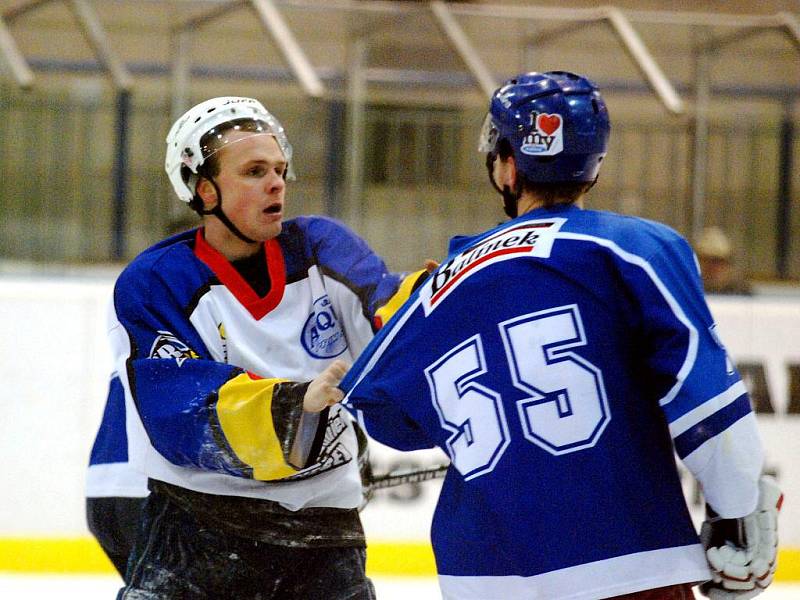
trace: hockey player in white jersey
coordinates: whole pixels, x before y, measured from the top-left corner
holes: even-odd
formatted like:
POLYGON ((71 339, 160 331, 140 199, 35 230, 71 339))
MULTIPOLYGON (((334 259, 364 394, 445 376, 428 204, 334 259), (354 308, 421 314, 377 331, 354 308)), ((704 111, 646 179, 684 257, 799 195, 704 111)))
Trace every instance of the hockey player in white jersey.
POLYGON ((611 128, 605 102, 592 81, 568 72, 525 73, 504 83, 493 95, 480 138, 492 185, 500 192, 509 221, 478 235, 452 239, 448 257, 374 339, 342 381, 346 406, 355 413, 371 437, 403 451, 438 446, 452 459, 432 522, 432 541, 443 597, 462 600, 592 600, 615 597, 630 600, 686 600, 698 582, 713 600, 751 598, 769 584, 775 571, 777 518, 782 496, 774 480, 762 476, 763 450, 745 386, 726 353, 705 300, 695 257, 686 239, 660 223, 584 208, 584 195, 596 183, 611 128), (676 453, 700 483, 711 512, 703 531, 704 546, 691 521, 675 464, 676 453))
POLYGON ((365 538, 356 510, 362 499, 356 432, 350 416, 336 403, 343 395, 336 387, 346 368, 372 337, 387 307, 399 305, 417 274, 407 279, 388 273, 385 264, 361 239, 333 219, 310 216, 284 220, 286 181, 292 179, 292 150, 282 126, 256 99, 224 96, 197 105, 176 121, 167 137, 166 170, 177 196, 202 215, 203 227, 170 237, 143 252, 123 271, 115 285, 109 334, 125 404, 128 461, 150 479, 139 536, 129 561, 123 599, 234 598, 238 599, 363 600, 374 598, 374 588, 365 573, 365 538))

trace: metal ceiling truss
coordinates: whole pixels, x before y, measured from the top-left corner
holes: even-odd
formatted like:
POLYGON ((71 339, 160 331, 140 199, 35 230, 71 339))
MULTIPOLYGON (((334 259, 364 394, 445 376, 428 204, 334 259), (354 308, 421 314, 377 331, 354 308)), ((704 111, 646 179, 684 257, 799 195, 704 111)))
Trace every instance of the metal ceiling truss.
MULTIPOLYGON (((800 23, 792 14, 784 12, 773 15, 745 19, 735 24, 736 30, 713 38, 698 45, 694 52, 695 92, 692 181, 692 208, 691 229, 693 238, 697 239, 705 223, 706 171, 708 159, 709 135, 709 117, 711 109, 711 62, 714 55, 735 43, 739 44, 757 35, 771 31, 777 31, 787 35, 798 51, 800 51, 800 23)), ((785 250, 778 244, 778 255, 785 254, 785 250)), ((791 110, 787 104, 786 111, 791 110)))
POLYGON ((22 54, 18 49, 6 24, 11 25, 20 18, 41 7, 56 1, 63 1, 73 14, 87 42, 92 49, 97 59, 107 72, 116 88, 121 91, 129 91, 133 85, 133 79, 125 65, 114 50, 98 16, 91 4, 86 0, 32 0, 5 11, 0 18, 0 51, 21 88, 30 88, 34 82, 34 76, 22 54))
MULTIPOLYGON (((736 31, 709 42, 707 50, 712 51, 734 41, 769 30, 778 30, 786 34, 800 52, 800 23, 793 13, 783 12, 772 15, 750 15, 683 12, 622 10, 613 6, 580 9, 492 4, 449 4, 441 0, 434 0, 424 4, 415 4, 376 0, 366 3, 359 0, 237 0, 221 3, 215 0, 183 0, 208 5, 208 10, 185 21, 173 29, 175 56, 172 76, 176 105, 183 103, 189 81, 191 33, 234 10, 249 6, 258 17, 266 33, 274 42, 301 88, 311 97, 320 98, 327 94, 326 87, 279 9, 326 11, 348 11, 368 15, 385 15, 393 18, 424 14, 430 14, 447 41, 466 66, 470 75, 484 94, 490 94, 498 83, 458 19, 473 17, 488 19, 544 21, 559 21, 562 25, 532 38, 535 43, 541 43, 579 28, 597 23, 606 23, 635 64, 652 91, 670 113, 679 115, 685 111, 684 103, 634 27, 634 23, 736 27, 736 31)), ((21 88, 32 86, 34 76, 24 56, 20 51, 9 29, 17 19, 34 10, 55 1, 65 2, 75 16, 86 39, 116 87, 126 90, 131 88, 133 81, 125 65, 114 52, 97 14, 88 0, 31 0, 5 11, 0 17, 0 52, 14 79, 21 88)))
POLYGON ((188 19, 173 29, 173 43, 174 55, 172 79, 173 91, 172 113, 177 117, 188 105, 187 91, 191 67, 189 59, 192 33, 235 10, 248 7, 253 9, 264 29, 276 45, 301 87, 309 97, 319 98, 325 96, 326 88, 273 0, 236 0, 213 8, 205 12, 188 19))
MULTIPOLYGON (((325 98, 329 94, 319 75, 324 69, 316 70, 284 18, 282 10, 344 12, 381 17, 380 27, 350 28, 346 69, 348 126, 347 137, 349 172, 347 194, 351 197, 352 219, 357 218, 363 175, 364 113, 367 100, 369 44, 376 34, 401 27, 405 21, 424 16, 431 17, 447 42, 465 65, 471 79, 486 97, 494 91, 498 82, 460 22, 465 19, 547 22, 556 21, 556 25, 529 38, 529 47, 545 44, 589 25, 606 24, 635 64, 648 86, 669 113, 679 115, 687 112, 684 103, 635 28, 633 23, 669 26, 729 27, 733 31, 710 39, 695 47, 693 203, 692 233, 696 233, 704 222, 705 178, 705 158, 708 147, 708 114, 710 103, 710 61, 714 54, 732 44, 769 31, 776 31, 786 35, 795 49, 800 52, 800 21, 795 13, 781 12, 771 15, 717 14, 713 13, 623 10, 613 6, 580 9, 551 7, 492 4, 452 4, 437 0, 421 3, 396 2, 379 0, 180 0, 193 6, 204 5, 207 9, 172 28, 173 60, 171 67, 173 112, 176 117, 186 108, 191 74, 191 50, 193 33, 232 11, 247 8, 253 10, 267 35, 275 44, 297 82, 310 98, 325 98)), ((130 91, 135 83, 127 67, 115 52, 90 0, 29 0, 0 13, 0 56, 17 85, 26 89, 34 84, 34 74, 10 31, 13 24, 31 12, 56 1, 65 3, 72 13, 97 60, 118 91, 118 146, 125 147, 124 129, 130 106, 130 91)), ((119 175, 115 194, 118 213, 124 214, 124 177, 119 175)), ((121 172, 125 157, 123 147, 116 161, 121 172)), ((125 227, 121 216, 116 226, 119 236, 125 227)), ((125 249, 119 244, 115 249, 115 257, 125 249)), ((162 0, 145 0, 154 5, 162 0)))
POLYGON ((8 27, 4 18, 0 15, 0 52, 7 67, 18 86, 24 89, 32 87, 34 80, 34 75, 23 55, 19 49, 8 27))

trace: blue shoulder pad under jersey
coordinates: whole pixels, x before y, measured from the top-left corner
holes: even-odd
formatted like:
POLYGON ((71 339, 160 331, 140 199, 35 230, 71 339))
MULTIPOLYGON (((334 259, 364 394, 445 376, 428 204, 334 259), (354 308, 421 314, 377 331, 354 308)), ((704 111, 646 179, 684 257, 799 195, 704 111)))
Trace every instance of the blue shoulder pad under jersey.
POLYGON ((383 261, 365 242, 342 223, 329 217, 313 216, 294 218, 282 234, 287 238, 295 236, 298 229, 304 233, 307 256, 313 256, 321 267, 324 274, 341 282, 349 287, 361 298, 366 313, 371 318, 381 306, 385 305, 397 291, 401 276, 390 274, 383 261))

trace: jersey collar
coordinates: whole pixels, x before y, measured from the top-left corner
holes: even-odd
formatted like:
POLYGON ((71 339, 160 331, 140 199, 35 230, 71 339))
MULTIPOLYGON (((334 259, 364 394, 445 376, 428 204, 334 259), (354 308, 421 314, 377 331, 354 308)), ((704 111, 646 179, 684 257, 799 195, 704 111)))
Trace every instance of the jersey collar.
POLYGON ((221 282, 233 295, 244 308, 258 321, 262 318, 279 304, 283 296, 286 283, 286 277, 284 259, 281 246, 275 238, 268 240, 264 243, 264 249, 267 267, 271 283, 269 292, 263 297, 259 297, 251 287, 231 264, 226 257, 211 246, 204 238, 204 228, 199 228, 196 234, 194 251, 196 256, 211 269, 221 282))

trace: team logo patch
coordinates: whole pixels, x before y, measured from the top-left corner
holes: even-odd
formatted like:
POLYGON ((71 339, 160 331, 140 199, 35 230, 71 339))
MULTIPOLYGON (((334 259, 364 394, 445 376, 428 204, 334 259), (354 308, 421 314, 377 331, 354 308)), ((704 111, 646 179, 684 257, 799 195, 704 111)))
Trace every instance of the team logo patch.
POLYGON ((149 358, 170 359, 174 359, 179 366, 182 366, 183 362, 188 359, 196 359, 200 356, 170 332, 158 330, 159 335, 154 341, 149 354, 149 358))
POLYGON ((301 335, 301 342, 306 351, 313 357, 323 359, 332 358, 341 354, 347 349, 347 343, 344 334, 332 309, 331 302, 326 294, 314 301, 311 314, 305 323, 301 335))
POLYGON ((426 282, 421 294, 425 315, 430 314, 439 303, 468 278, 489 265, 523 256, 549 257, 555 235, 565 220, 561 218, 539 221, 530 221, 507 228, 479 241, 440 266, 426 282))
POLYGON ((529 125, 532 129, 525 137, 520 149, 523 154, 539 156, 550 156, 563 152, 563 120, 560 114, 539 113, 534 111, 530 113, 529 125))

